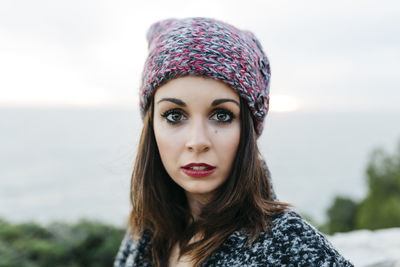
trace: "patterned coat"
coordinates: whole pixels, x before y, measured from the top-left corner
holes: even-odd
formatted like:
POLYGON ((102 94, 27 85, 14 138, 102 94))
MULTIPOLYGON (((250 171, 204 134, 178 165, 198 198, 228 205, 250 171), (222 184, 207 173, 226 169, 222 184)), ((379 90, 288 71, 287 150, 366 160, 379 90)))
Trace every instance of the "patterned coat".
MULTIPOLYGON (((234 267, 245 266, 249 267, 260 266, 353 266, 350 262, 345 259, 336 251, 325 237, 296 213, 293 211, 286 211, 273 220, 272 226, 269 232, 262 232, 251 245, 247 245, 247 235, 239 231, 232 233, 218 249, 213 253, 209 257, 201 266, 225 266, 234 267)), ((130 267, 134 266, 147 267, 152 266, 152 259, 146 256, 151 254, 150 234, 143 235, 138 241, 134 241, 126 234, 120 248, 113 267, 130 267)))

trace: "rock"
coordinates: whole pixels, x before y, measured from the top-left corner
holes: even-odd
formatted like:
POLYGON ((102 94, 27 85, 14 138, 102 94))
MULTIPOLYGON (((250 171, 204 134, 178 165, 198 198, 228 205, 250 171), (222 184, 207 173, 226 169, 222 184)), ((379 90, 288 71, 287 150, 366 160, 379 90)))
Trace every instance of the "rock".
POLYGON ((338 233, 328 237, 328 238, 334 246, 344 257, 352 262, 355 266, 374 267, 400 267, 400 228, 391 228, 387 229, 384 229, 372 231, 368 230, 359 230, 346 233, 338 233))

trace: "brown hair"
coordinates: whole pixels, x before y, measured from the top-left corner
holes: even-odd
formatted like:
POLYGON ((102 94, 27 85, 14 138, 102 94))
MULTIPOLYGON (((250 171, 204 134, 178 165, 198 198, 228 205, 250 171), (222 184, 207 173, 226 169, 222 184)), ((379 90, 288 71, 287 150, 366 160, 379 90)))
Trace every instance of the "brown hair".
POLYGON ((169 177, 162 163, 156 142, 153 127, 153 119, 154 105, 152 100, 145 117, 136 160, 131 181, 131 199, 132 209, 129 222, 135 239, 147 232, 151 233, 151 251, 145 257, 151 257, 155 266, 168 266, 169 257, 174 245, 178 242, 180 249, 180 256, 187 254, 191 256, 194 266, 198 266, 208 258, 224 241, 231 234, 237 230, 243 230, 250 235, 249 242, 255 239, 261 231, 268 231, 273 217, 286 209, 289 205, 272 199, 269 172, 264 163, 258 149, 257 138, 252 117, 244 100, 240 99, 240 140, 236 155, 228 179, 216 191, 212 200, 203 208, 199 218, 193 221, 184 190, 169 177), (196 233, 201 233, 201 239, 191 244, 188 243, 196 233))

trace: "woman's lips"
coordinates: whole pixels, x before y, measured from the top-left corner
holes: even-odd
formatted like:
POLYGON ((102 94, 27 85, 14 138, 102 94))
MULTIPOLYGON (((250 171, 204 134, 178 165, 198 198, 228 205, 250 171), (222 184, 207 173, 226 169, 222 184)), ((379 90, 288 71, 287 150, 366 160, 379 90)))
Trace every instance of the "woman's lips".
POLYGON ((182 171, 189 176, 196 178, 204 177, 207 176, 211 174, 215 171, 216 167, 203 163, 191 163, 182 167, 182 171))

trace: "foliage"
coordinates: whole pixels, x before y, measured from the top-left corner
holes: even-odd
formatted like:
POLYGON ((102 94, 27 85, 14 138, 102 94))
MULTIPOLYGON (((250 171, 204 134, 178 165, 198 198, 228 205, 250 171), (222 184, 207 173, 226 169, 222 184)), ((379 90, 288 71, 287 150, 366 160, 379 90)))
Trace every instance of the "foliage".
POLYGON ((19 266, 23 267, 50 266, 65 266, 69 267, 86 266, 111 266, 116 254, 123 236, 124 230, 98 222, 83 220, 74 225, 70 225, 62 223, 55 223, 51 224, 46 228, 34 223, 12 224, 4 220, 0 220, 0 266, 19 266))
POLYGON ((339 196, 334 199, 332 206, 328 209, 327 213, 329 220, 326 226, 327 232, 331 234, 337 232, 345 232, 353 230, 355 227, 355 217, 357 210, 358 203, 349 198, 339 196))
POLYGON ((360 204, 356 220, 357 228, 375 229, 393 227, 400 227, 400 141, 394 155, 389 155, 384 151, 380 149, 375 151, 372 155, 370 164, 368 166, 367 173, 369 188, 369 192, 367 196, 360 204))
POLYGON ((342 197, 336 197, 333 204, 328 210, 328 221, 322 228, 328 233, 343 232, 358 229, 376 229, 394 227, 400 227, 400 141, 396 150, 392 156, 381 149, 377 149, 373 151, 366 169, 366 177, 369 191, 366 197, 358 203, 348 198, 342 197))

